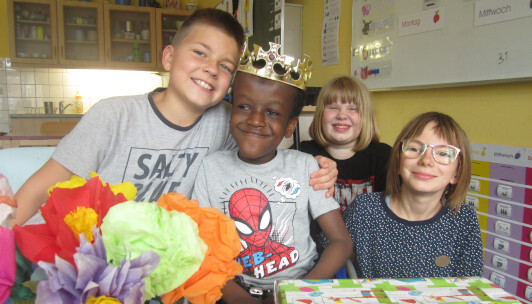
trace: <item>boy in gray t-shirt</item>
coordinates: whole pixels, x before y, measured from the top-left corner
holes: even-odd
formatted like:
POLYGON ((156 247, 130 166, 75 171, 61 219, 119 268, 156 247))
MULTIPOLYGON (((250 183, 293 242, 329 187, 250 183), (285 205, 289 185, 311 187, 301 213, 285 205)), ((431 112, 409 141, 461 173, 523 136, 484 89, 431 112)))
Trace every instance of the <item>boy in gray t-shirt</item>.
POLYGON ((278 54, 279 45, 271 43, 269 53, 256 49, 252 55, 247 52, 242 59, 235 78, 232 94, 233 105, 230 122, 230 131, 239 146, 238 151, 220 151, 206 157, 200 166, 192 197, 199 200, 201 206, 216 207, 234 220, 242 243, 242 249, 237 259, 244 269, 235 281, 229 281, 222 291, 225 303, 250 303, 254 294, 269 303, 274 301, 270 292, 276 279, 324 279, 333 277, 351 254, 352 242, 340 215, 338 204, 331 198, 325 198, 325 191, 315 191, 308 184, 310 173, 318 169, 318 165, 312 156, 295 150, 277 150, 278 146, 284 137, 290 137, 293 132, 303 105, 305 83, 310 74, 308 57, 294 69, 287 58, 278 54), (310 234, 309 227, 311 218, 316 219, 322 229, 331 241, 316 264, 318 255, 310 234))
MULTIPOLYGON (((57 183, 69 179, 73 175, 89 178, 91 170, 98 173, 105 182, 113 184, 130 181, 138 188, 136 200, 156 201, 162 193, 179 192, 190 196, 196 174, 203 157, 215 151, 233 149, 236 145, 228 130, 229 106, 221 101, 227 93, 239 60, 245 39, 242 27, 231 14, 217 9, 202 9, 194 12, 183 24, 173 38, 172 44, 165 47, 162 56, 162 65, 169 74, 168 88, 143 95, 116 97, 99 102, 87 112, 72 132, 61 141, 51 159, 26 182, 15 195, 19 207, 13 224, 23 225, 47 199, 47 189, 57 183)), ((319 160, 324 168, 317 173, 319 177, 313 180, 320 189, 332 187, 329 193, 333 191, 337 173, 335 163, 325 158, 319 160)))

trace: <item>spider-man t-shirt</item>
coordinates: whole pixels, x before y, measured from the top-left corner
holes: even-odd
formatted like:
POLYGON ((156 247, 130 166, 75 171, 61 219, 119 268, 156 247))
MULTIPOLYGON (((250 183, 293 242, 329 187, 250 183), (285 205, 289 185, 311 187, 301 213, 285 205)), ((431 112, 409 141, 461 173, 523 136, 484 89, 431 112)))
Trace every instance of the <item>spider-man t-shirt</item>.
POLYGON ((310 220, 339 207, 333 198, 325 198, 325 191, 315 191, 308 185, 310 174, 318 169, 318 165, 313 157, 307 154, 292 150, 279 150, 276 157, 266 164, 253 165, 242 162, 238 157, 236 151, 228 151, 218 152, 205 158, 199 170, 194 189, 193 198, 198 199, 201 206, 209 206, 216 207, 234 220, 242 246, 241 251, 236 259, 244 268, 242 277, 247 284, 264 288, 272 288, 275 279, 293 279, 303 277, 315 264, 317 257, 316 247, 310 236, 309 229, 310 220))

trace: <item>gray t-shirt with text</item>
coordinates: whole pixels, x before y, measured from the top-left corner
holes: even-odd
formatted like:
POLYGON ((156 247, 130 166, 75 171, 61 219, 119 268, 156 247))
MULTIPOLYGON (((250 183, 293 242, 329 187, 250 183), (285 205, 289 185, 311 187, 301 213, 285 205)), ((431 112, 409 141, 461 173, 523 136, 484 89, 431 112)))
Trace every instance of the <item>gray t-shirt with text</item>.
POLYGON ((59 163, 77 175, 89 178, 91 170, 98 173, 105 182, 113 184, 129 181, 134 184, 138 190, 136 201, 156 201, 162 193, 177 192, 190 196, 198 169, 204 157, 218 150, 227 150, 235 148, 236 144, 229 132, 230 106, 223 102, 209 109, 192 126, 182 127, 171 123, 159 112, 153 102, 152 93, 142 95, 115 97, 103 100, 97 103, 85 114, 77 125, 59 144, 52 157, 59 163))

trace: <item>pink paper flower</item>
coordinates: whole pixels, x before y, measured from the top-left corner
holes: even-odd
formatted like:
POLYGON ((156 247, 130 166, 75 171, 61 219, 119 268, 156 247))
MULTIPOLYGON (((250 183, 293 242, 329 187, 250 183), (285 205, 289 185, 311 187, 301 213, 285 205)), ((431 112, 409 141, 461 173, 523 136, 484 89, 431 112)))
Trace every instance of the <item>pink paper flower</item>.
POLYGON ((4 227, 0 227, 0 244, 2 244, 2 248, 0 251, 0 303, 4 303, 9 296, 11 291, 11 288, 15 282, 16 265, 15 252, 15 244, 14 235, 13 231, 9 229, 4 227))

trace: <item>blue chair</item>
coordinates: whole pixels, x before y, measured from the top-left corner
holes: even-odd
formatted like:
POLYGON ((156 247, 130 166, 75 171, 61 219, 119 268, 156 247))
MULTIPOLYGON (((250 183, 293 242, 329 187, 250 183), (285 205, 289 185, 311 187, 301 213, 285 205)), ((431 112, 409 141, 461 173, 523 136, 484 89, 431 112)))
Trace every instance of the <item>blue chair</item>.
MULTIPOLYGON (((7 177, 9 183, 12 189, 13 193, 15 193, 33 173, 37 171, 51 156, 55 148, 56 147, 20 147, 16 148, 0 149, 0 173, 7 177)), ((36 215, 29 219, 25 224, 38 224, 43 222, 43 220, 39 210, 36 215)))
POLYGON ((14 193, 21 187, 23 183, 49 159, 56 147, 19 147, 17 148, 0 149, 0 173, 6 176, 14 193))
POLYGON ((338 279, 354 279, 358 278, 356 271, 352 262, 349 258, 342 268, 336 273, 335 278, 338 279))

